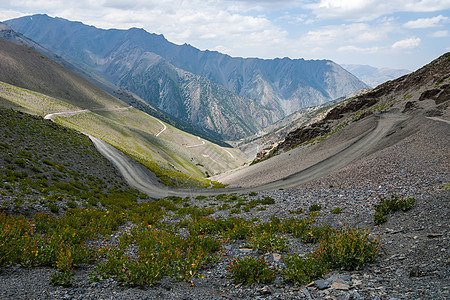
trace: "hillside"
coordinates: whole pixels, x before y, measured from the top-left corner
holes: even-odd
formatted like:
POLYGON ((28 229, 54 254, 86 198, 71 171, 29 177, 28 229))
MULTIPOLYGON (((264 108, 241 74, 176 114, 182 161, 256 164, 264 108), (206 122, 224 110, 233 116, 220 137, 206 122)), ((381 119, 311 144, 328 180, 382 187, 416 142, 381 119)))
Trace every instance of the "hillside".
MULTIPOLYGON (((122 183, 115 168, 100 155, 86 136, 39 117, 0 109, 0 263, 0 299, 77 299, 86 298, 143 299, 326 299, 449 299, 448 269, 449 171, 449 53, 420 70, 332 108, 319 124, 325 135, 306 145, 297 147, 248 168, 235 172, 232 184, 248 187, 217 190, 170 189, 155 184, 135 161, 127 157, 119 169, 127 169, 141 185, 162 188, 170 196, 163 199, 150 199, 122 183)), ((200 149, 198 153, 206 159, 215 153, 218 160, 238 154, 191 136, 175 132, 173 128, 130 107, 80 108, 66 101, 0 81, 0 105, 41 114, 52 111, 46 118, 90 131, 99 136, 119 139, 117 145, 136 142, 140 137, 152 143, 132 145, 128 149, 168 143, 163 137, 168 134, 182 150, 200 149)), ((124 154, 108 145, 114 159, 124 154)), ((21 60, 10 53, 1 52, 2 57, 21 60)), ((167 149, 156 148, 169 156, 174 154, 167 149)), ((293 141, 302 139, 294 134, 293 141)))
POLYGON ((32 215, 37 212, 62 212, 70 207, 88 207, 97 206, 97 202, 102 201, 109 195, 113 198, 128 195, 135 197, 139 194, 127 185, 115 167, 98 152, 88 137, 74 130, 69 129, 42 118, 7 109, 0 108, 0 134, 2 138, 0 145, 0 181, 1 211, 16 212, 32 215))
POLYGON ((441 116, 446 110, 447 104, 445 104, 449 99, 450 88, 448 83, 450 66, 449 53, 446 54, 427 65, 417 71, 381 85, 369 92, 354 98, 334 108, 321 120, 309 126, 300 128, 289 133, 281 143, 267 155, 259 155, 264 159, 299 146, 304 143, 315 139, 319 139, 337 131, 348 124, 361 120, 376 113, 385 112, 393 108, 401 109, 405 115, 421 114, 427 116, 441 116), (422 100, 432 100, 435 102, 431 104, 422 100))
POLYGON ((302 59, 291 60, 287 58, 270 60, 234 58, 215 52, 198 50, 188 45, 176 45, 169 42, 161 35, 151 34, 141 29, 119 30, 102 30, 76 22, 72 22, 59 18, 51 18, 45 15, 36 15, 7 21, 8 25, 73 63, 100 74, 120 86, 124 86, 152 105, 168 112, 167 99, 179 105, 171 108, 171 113, 190 121, 191 126, 198 126, 199 120, 201 127, 222 132, 222 138, 238 138, 255 133, 264 126, 268 125, 302 108, 317 105, 353 92, 367 86, 337 64, 330 61, 306 61, 302 59), (210 109, 204 111, 195 109, 203 97, 211 97, 213 101, 210 109), (132 76, 128 66, 141 61, 146 63, 135 69, 132 76), (223 86, 235 95, 231 96, 219 88, 209 89, 216 84, 223 86), (173 69, 183 70, 181 78, 173 77, 173 69), (208 84, 196 85, 197 80, 200 75, 208 84), (226 129, 240 124, 241 128, 226 133, 226 129), (191 78, 197 87, 197 93, 192 93, 191 78), (249 128, 241 127, 243 123, 247 123, 249 128), (238 107, 235 116, 231 114, 238 107), (217 120, 219 115, 227 116, 217 120), (239 118, 247 121, 242 123, 239 118))
MULTIPOLYGON (((254 165, 237 171, 215 177, 215 179, 231 185, 242 186, 258 186, 290 176, 292 185, 295 185, 295 178, 300 177, 319 162, 324 164, 320 171, 331 173, 351 162, 390 147, 404 140, 418 132, 424 133, 430 122, 437 122, 436 126, 445 127, 448 113, 450 61, 448 52, 417 71, 381 85, 369 92, 349 100, 333 108, 320 120, 312 124, 301 127, 291 132, 282 140, 273 147, 259 154, 255 162, 263 161, 254 165), (276 167, 280 171, 268 177, 269 171, 276 167), (430 121, 434 117, 442 118, 437 121, 430 121)), ((441 142, 447 143, 449 139, 443 135, 441 142)), ((303 180, 311 180, 311 176, 303 180)))
POLYGON ((53 61, 49 58, 27 47, 0 39, 0 96, 5 104, 10 103, 29 112, 43 116, 47 116, 59 123, 103 139, 144 164, 169 184, 181 184, 189 182, 195 184, 210 185, 202 178, 240 165, 244 161, 239 151, 231 149, 227 150, 208 141, 203 141, 196 136, 185 133, 146 114, 131 107, 53 61), (227 154, 230 151, 234 153, 233 157, 227 154))

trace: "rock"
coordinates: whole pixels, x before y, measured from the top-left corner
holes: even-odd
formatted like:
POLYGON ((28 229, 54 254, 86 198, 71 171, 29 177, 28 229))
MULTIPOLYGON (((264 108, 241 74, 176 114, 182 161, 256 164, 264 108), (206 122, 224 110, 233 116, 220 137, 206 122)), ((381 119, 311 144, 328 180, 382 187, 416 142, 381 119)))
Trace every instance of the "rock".
POLYGON ((316 287, 320 290, 326 289, 330 287, 331 285, 331 281, 329 280, 316 280, 314 283, 316 287))
POLYGON ((431 233, 426 235, 428 236, 426 237, 431 238, 437 238, 442 236, 442 234, 437 234, 431 233))
POLYGON ((339 278, 331 284, 331 287, 337 290, 343 290, 345 291, 350 289, 350 285, 346 283, 341 279, 339 278))
POLYGON ((268 286, 263 286, 262 288, 258 289, 258 294, 261 295, 268 295, 272 294, 272 292, 268 286))
POLYGON ((280 261, 281 257, 281 255, 277 253, 273 253, 272 256, 273 254, 273 260, 277 262, 278 261, 280 261))
POLYGON ((416 266, 414 267, 410 270, 410 272, 409 276, 412 277, 420 277, 424 276, 424 272, 419 268, 421 267, 416 266))

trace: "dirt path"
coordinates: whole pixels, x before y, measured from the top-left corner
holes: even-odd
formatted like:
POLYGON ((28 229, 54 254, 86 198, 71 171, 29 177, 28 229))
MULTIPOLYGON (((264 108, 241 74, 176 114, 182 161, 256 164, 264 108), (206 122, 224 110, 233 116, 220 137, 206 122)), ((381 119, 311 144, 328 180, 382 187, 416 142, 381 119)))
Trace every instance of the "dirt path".
POLYGON ((406 119, 401 116, 393 114, 383 114, 378 121, 377 127, 373 130, 368 132, 344 149, 312 166, 301 171, 260 186, 241 188, 233 188, 209 190, 173 189, 168 190, 168 188, 158 183, 156 176, 147 170, 141 165, 105 142, 99 139, 92 137, 91 138, 99 151, 119 169, 129 184, 152 197, 159 198, 169 195, 185 196, 202 195, 211 195, 223 193, 258 191, 291 188, 318 178, 331 173, 346 166, 369 152, 372 148, 376 146, 379 140, 384 137, 395 124, 406 119))
MULTIPOLYGON (((190 148, 202 146, 206 144, 206 143, 203 139, 200 144, 189 145, 185 147, 187 148, 190 148)), ((200 137, 197 137, 198 140, 201 140, 200 137)))
POLYGON ((132 108, 132 106, 127 106, 129 107, 104 107, 100 108, 82 109, 73 110, 51 113, 44 116, 44 119, 51 120, 56 116, 70 116, 78 114, 87 113, 94 111, 116 111, 127 110, 132 108))
POLYGON ((156 120, 160 122, 160 123, 163 127, 159 132, 154 135, 157 137, 164 132, 167 128, 167 127, 163 122, 158 119, 155 118, 156 120))

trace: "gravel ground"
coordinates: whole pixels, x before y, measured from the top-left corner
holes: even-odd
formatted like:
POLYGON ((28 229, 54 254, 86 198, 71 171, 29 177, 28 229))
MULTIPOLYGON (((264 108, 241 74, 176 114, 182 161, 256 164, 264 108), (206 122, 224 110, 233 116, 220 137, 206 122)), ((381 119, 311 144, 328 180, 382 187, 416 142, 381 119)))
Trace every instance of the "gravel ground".
MULTIPOLYGON (((292 217, 289 211, 301 208, 306 209, 312 204, 320 204, 322 208, 316 224, 329 224, 334 227, 355 226, 369 229, 372 235, 381 237, 381 251, 376 260, 359 271, 348 272, 338 270, 325 275, 323 279, 315 281, 303 286, 295 286, 279 277, 271 284, 237 285, 232 282, 227 267, 234 257, 248 255, 263 256, 273 265, 284 266, 279 253, 262 254, 246 248, 243 241, 225 244, 223 256, 213 268, 203 271, 204 278, 194 278, 194 285, 165 278, 151 287, 127 288, 110 279, 97 283, 90 283, 88 274, 95 269, 90 264, 76 268, 72 288, 55 287, 49 284, 53 269, 13 267, 0 271, 0 299, 7 299, 450 299, 450 279, 449 238, 448 227, 450 190, 443 190, 449 181, 449 152, 448 125, 442 122, 429 120, 419 131, 398 143, 368 156, 339 171, 301 186, 296 189, 259 192, 259 197, 269 196, 275 199, 275 204, 266 206, 266 210, 260 211, 254 210, 234 215, 250 219, 256 217, 267 222, 272 214, 282 218, 292 217), (372 220, 373 208, 381 196, 393 194, 416 197, 416 204, 411 210, 390 215, 386 223, 376 226, 372 220), (342 214, 329 213, 333 208, 342 208, 342 214)), ((290 251, 305 254, 313 250, 315 246, 290 239, 290 251)), ((205 205, 212 201, 192 200, 192 204, 205 205)), ((228 216, 229 210, 216 212, 214 216, 228 216)), ((300 219, 306 215, 296 215, 300 219)))

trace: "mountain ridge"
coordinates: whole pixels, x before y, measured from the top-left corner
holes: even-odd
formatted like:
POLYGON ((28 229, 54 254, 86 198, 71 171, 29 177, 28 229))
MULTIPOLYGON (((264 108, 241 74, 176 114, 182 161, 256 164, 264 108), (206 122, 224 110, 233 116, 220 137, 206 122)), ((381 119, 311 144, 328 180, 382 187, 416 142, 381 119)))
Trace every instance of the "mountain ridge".
MULTIPOLYGON (((167 70, 162 70, 163 73, 170 73, 174 67, 208 79, 226 88, 239 97, 243 97, 240 101, 244 103, 256 102, 252 106, 260 105, 259 112, 265 116, 260 124, 254 123, 255 129, 260 129, 261 125, 270 124, 303 107, 315 106, 367 86, 337 64, 330 61, 306 61, 302 59, 293 60, 286 58, 282 59, 266 60, 254 58, 235 58, 213 51, 201 51, 189 45, 176 45, 166 40, 163 35, 149 33, 142 29, 133 28, 128 30, 110 29, 106 30, 58 18, 53 18, 43 15, 35 15, 7 21, 5 23, 70 61, 101 74, 119 85, 133 85, 132 77, 127 74, 113 74, 117 69, 114 63, 118 53, 128 53, 140 50, 142 55, 149 54, 158 55, 172 66, 167 70), (123 78, 129 79, 126 83, 123 78)), ((174 88, 184 91, 184 87, 178 82, 164 82, 159 86, 155 85, 152 93, 145 93, 134 90, 130 90, 154 106, 167 84, 175 84, 174 88)), ((231 127, 229 122, 223 123, 219 120, 215 120, 214 124, 205 123, 199 124, 190 120, 190 124, 210 129, 217 127, 231 127)), ((184 111, 194 99, 184 99, 179 94, 173 101, 187 104, 183 107, 184 111)), ((241 111, 241 116, 249 123, 254 122, 255 116, 245 114, 241 111)), ((239 138, 256 132, 245 132, 244 128, 239 128, 240 135, 233 137, 239 138)), ((228 114, 220 109, 213 114, 228 114)), ((205 112, 198 112, 206 120, 205 112)), ((220 101, 230 101, 226 97, 220 101)), ((223 138, 233 138, 224 134, 223 138)), ((127 65, 126 59, 123 64, 127 65)))
POLYGON ((26 111, 30 113, 45 116, 56 113, 52 119, 60 124, 103 139, 145 165, 159 176, 168 180, 172 184, 184 184, 184 179, 195 184, 200 183, 210 185, 203 178, 237 166, 243 163, 244 159, 238 150, 232 149, 228 150, 206 141, 202 141, 200 137, 182 132, 130 106, 40 53, 23 45, 0 39, 0 105, 26 111), (231 150, 233 157, 227 155, 231 150))

